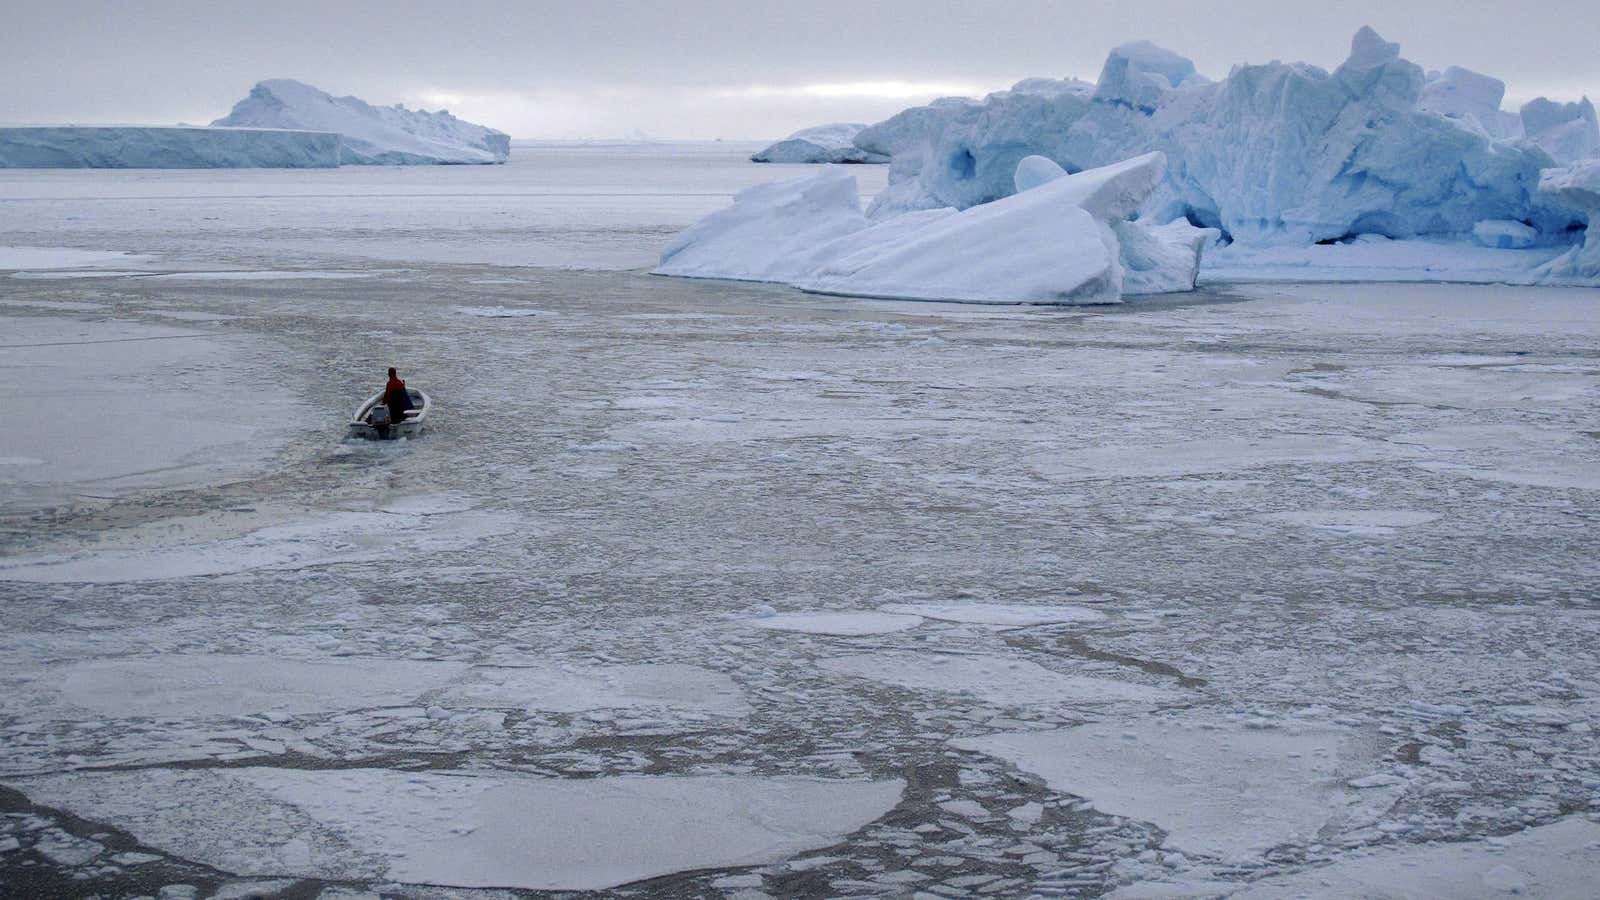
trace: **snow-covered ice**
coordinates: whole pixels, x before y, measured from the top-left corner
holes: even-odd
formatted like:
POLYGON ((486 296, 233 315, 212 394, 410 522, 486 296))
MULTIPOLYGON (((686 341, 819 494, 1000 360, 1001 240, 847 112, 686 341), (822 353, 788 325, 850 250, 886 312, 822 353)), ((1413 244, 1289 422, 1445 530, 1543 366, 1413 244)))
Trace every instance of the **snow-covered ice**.
POLYGON ((375 107, 353 96, 334 97, 314 87, 288 78, 259 81, 227 116, 212 122, 213 126, 282 129, 307 129, 339 135, 339 162, 348 165, 490 164, 506 162, 510 148, 509 136, 493 129, 460 120, 445 111, 407 110, 403 106, 375 107))
POLYGON ((750 157, 753 162, 766 163, 887 163, 890 159, 885 155, 869 152, 855 146, 852 140, 866 125, 862 123, 832 123, 803 129, 757 152, 750 157))
POLYGON ((665 250, 655 274, 784 282, 813 292, 895 299, 949 300, 981 303, 1100 304, 1119 302, 1130 275, 1135 293, 1193 290, 1206 231, 1180 223, 1161 231, 1127 221, 1162 178, 1166 159, 1156 152, 1077 174, 1039 181, 1027 191, 960 211, 926 210, 874 223, 861 212, 854 179, 838 169, 749 189, 738 195, 732 208, 710 216, 678 236, 665 250))

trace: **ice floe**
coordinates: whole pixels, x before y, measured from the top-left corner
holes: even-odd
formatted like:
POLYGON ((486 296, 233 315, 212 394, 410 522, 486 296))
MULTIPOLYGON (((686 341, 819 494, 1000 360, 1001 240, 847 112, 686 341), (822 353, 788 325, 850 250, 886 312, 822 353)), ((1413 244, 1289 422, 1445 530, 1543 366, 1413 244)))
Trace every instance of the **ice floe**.
POLYGON ((1430 523, 1441 518, 1440 514, 1417 510, 1394 510, 1319 509, 1268 513, 1261 516, 1264 520, 1352 535, 1388 535, 1402 529, 1430 523))
POLYGON ((159 656, 114 658, 71 663, 45 670, 41 681, 57 690, 61 705, 115 718, 198 718, 278 712, 290 715, 413 703, 426 691, 441 688, 463 675, 466 667, 452 662, 349 658, 331 661, 308 661, 259 656, 212 654, 166 654, 159 656))
POLYGON ((0 246, 0 270, 42 270, 83 269, 107 266, 123 266, 143 260, 145 256, 121 251, 86 250, 72 248, 44 247, 0 246))
POLYGON ((1164 688, 1092 676, 1060 674, 1027 660, 995 656, 901 651, 881 651, 877 653, 830 657, 818 660, 817 665, 825 671, 867 679, 914 690, 929 690, 970 696, 984 702, 1007 706, 1170 702, 1183 697, 1182 693, 1164 688))
POLYGON ((77 551, 8 557, 0 565, 0 581, 63 582, 126 582, 214 576, 263 569, 291 570, 342 563, 394 560, 417 552, 467 548, 482 540, 516 528, 517 518, 502 512, 468 511, 446 515, 348 511, 316 514, 263 526, 241 536, 144 545, 138 548, 77 551))
POLYGON ((1045 779, 1053 788, 1087 798, 1100 812, 1151 822, 1168 833, 1168 847, 1227 860, 1252 857, 1280 844, 1313 842, 1323 827, 1347 814, 1355 802, 1370 808, 1372 800, 1352 801, 1339 778, 1371 757, 1355 734, 1342 730, 1311 725, 1265 729, 1183 719, 1147 719, 1093 724, 1054 731, 1007 733, 955 740, 953 746, 997 756, 1045 779))
POLYGON ((1105 621, 1108 617, 1101 611, 1080 606, 977 603, 951 603, 918 602, 885 604, 879 608, 886 612, 911 615, 951 622, 1023 627, 1049 624, 1092 623, 1105 621))
POLYGON ((1334 900, 1352 897, 1472 897, 1521 896, 1555 898, 1592 896, 1600 878, 1600 825, 1581 817, 1571 817, 1557 822, 1486 840, 1389 848, 1289 875, 1265 879, 1227 892, 1234 900, 1334 900))
POLYGON ((849 611, 817 611, 761 615, 744 620, 752 627, 782 631, 790 631, 837 636, 856 636, 886 634, 916 628, 924 619, 914 614, 893 614, 889 612, 849 611))
POLYGON ((560 712, 578 712, 597 709, 660 708, 727 716, 742 715, 750 710, 738 686, 728 675, 683 664, 643 664, 605 667, 477 667, 470 676, 442 691, 435 699, 445 708, 506 708, 560 712))
POLYGON ((482 771, 409 772, 385 769, 308 770, 243 768, 226 770, 169 770, 60 776, 11 780, 30 800, 123 828, 144 844, 187 859, 238 874, 391 881, 465 887, 597 890, 687 869, 770 864, 807 850, 825 847, 892 810, 905 787, 900 780, 834 781, 789 777, 715 776, 627 776, 569 780, 482 771))
POLYGON ((522 307, 494 306, 457 306, 451 308, 456 312, 464 315, 481 318, 511 318, 534 317, 549 314, 545 311, 522 307))

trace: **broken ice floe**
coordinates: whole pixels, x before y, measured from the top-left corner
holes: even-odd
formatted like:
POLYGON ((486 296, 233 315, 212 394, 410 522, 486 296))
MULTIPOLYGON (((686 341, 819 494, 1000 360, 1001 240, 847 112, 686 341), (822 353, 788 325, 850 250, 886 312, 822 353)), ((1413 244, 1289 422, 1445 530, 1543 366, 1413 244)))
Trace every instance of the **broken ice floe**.
POLYGON ((378 880, 469 887, 595 890, 687 869, 764 864, 832 844, 894 808, 905 786, 900 780, 832 781, 792 777, 706 776, 640 776, 558 779, 492 772, 409 772, 381 769, 308 770, 244 768, 225 770, 157 770, 15 779, 9 783, 33 801, 122 828, 148 846, 231 873, 350 880, 378 880))

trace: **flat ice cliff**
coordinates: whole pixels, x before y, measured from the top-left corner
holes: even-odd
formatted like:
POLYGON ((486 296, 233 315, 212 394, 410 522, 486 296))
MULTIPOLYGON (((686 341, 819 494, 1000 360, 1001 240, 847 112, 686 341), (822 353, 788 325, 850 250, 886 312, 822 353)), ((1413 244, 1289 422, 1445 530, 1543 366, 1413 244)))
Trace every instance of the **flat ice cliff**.
POLYGON ((1045 160, 1031 161, 1014 174, 1029 188, 1006 198, 960 211, 950 208, 917 211, 875 222, 861 211, 854 177, 831 166, 816 175, 753 187, 738 194, 731 208, 715 213, 680 234, 664 252, 655 274, 779 282, 818 292, 898 299, 944 300, 989 303, 1090 304, 1119 302, 1124 290, 1155 292, 1193 289, 1201 246, 1213 232, 1180 222, 1157 230, 1128 219, 1163 178, 1166 162, 1159 151, 1071 176, 1045 160))
POLYGON ((863 150, 891 155, 890 185, 868 209, 871 219, 942 207, 970 208, 1012 195, 1017 162, 1038 154, 1074 173, 1159 149, 1171 160, 1164 179, 1142 206, 1142 222, 1182 220, 1223 230, 1225 240, 1251 246, 1312 244, 1370 234, 1395 239, 1420 237, 1468 240, 1478 223, 1513 221, 1532 227, 1546 246, 1570 244, 1581 215, 1538 190, 1540 171, 1600 153, 1600 134, 1592 104, 1535 100, 1516 114, 1500 111, 1504 83, 1460 68, 1430 76, 1368 28, 1354 38, 1349 58, 1332 73, 1307 64, 1240 65, 1221 81, 1207 80, 1186 58, 1144 42, 1113 49, 1096 84, 1034 78, 980 100, 949 98, 903 112, 858 134, 854 143, 863 150))
POLYGON ((446 111, 407 110, 403 106, 375 107, 355 97, 334 97, 310 85, 287 79, 260 81, 228 116, 211 123, 216 126, 299 129, 333 132, 342 137, 342 164, 412 165, 441 164, 503 164, 509 156, 509 136, 499 131, 457 119, 446 111))
POLYGON ((326 131, 271 128, 215 128, 147 126, 42 126, 0 128, 0 168, 297 168, 338 166, 340 161, 340 135, 326 131))
POLYGON ((867 126, 859 123, 835 123, 804 129, 752 155, 751 161, 766 163, 886 163, 890 160, 887 155, 861 149, 853 143, 855 136, 867 126))

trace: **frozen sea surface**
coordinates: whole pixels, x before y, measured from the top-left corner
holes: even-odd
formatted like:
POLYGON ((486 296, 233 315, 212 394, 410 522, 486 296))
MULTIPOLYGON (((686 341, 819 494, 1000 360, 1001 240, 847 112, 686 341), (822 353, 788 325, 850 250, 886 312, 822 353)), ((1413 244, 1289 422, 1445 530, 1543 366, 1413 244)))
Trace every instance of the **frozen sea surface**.
MULTIPOLYGON (((0 246, 128 251, 140 257, 45 258, 142 271, 361 272, 366 278, 15 278, 0 272, 5 340, 0 379, 35 410, 0 455, 0 892, 29 896, 280 892, 286 896, 478 896, 482 885, 700 896, 811 895, 1344 896, 1446 883, 1448 896, 1573 896, 1598 878, 1600 615, 1600 291, 1421 285, 1249 286, 1108 311, 988 309, 814 297, 779 288, 414 258, 372 262, 363 231, 305 218, 312 254, 271 244, 272 217, 231 210, 256 174, 140 228, 115 202, 48 200, 41 219, 0 203, 0 246), (429 434, 389 445, 343 442, 342 421, 391 363, 439 404, 429 434), (100 221, 107 237, 48 226, 48 210, 100 221), (56 414, 108 406, 166 424, 56 414)), ((641 201, 608 264, 653 254, 653 205, 641 201)), ((473 246, 466 230, 415 235, 445 256, 473 246)), ((67 180, 89 199, 124 181, 67 180)))
MULTIPOLYGON (((4 170, 0 175, 0 246, 115 248, 137 246, 175 260, 201 261, 218 268, 435 263, 618 269, 652 267, 668 237, 729 202, 732 192, 774 178, 771 167, 750 164, 747 156, 762 145, 730 142, 701 144, 517 145, 504 166, 380 166, 314 170, 4 170)), ((857 180, 864 198, 878 192, 887 180, 885 166, 857 166, 857 180)), ((0 272, 13 266, 0 249, 0 272)))

